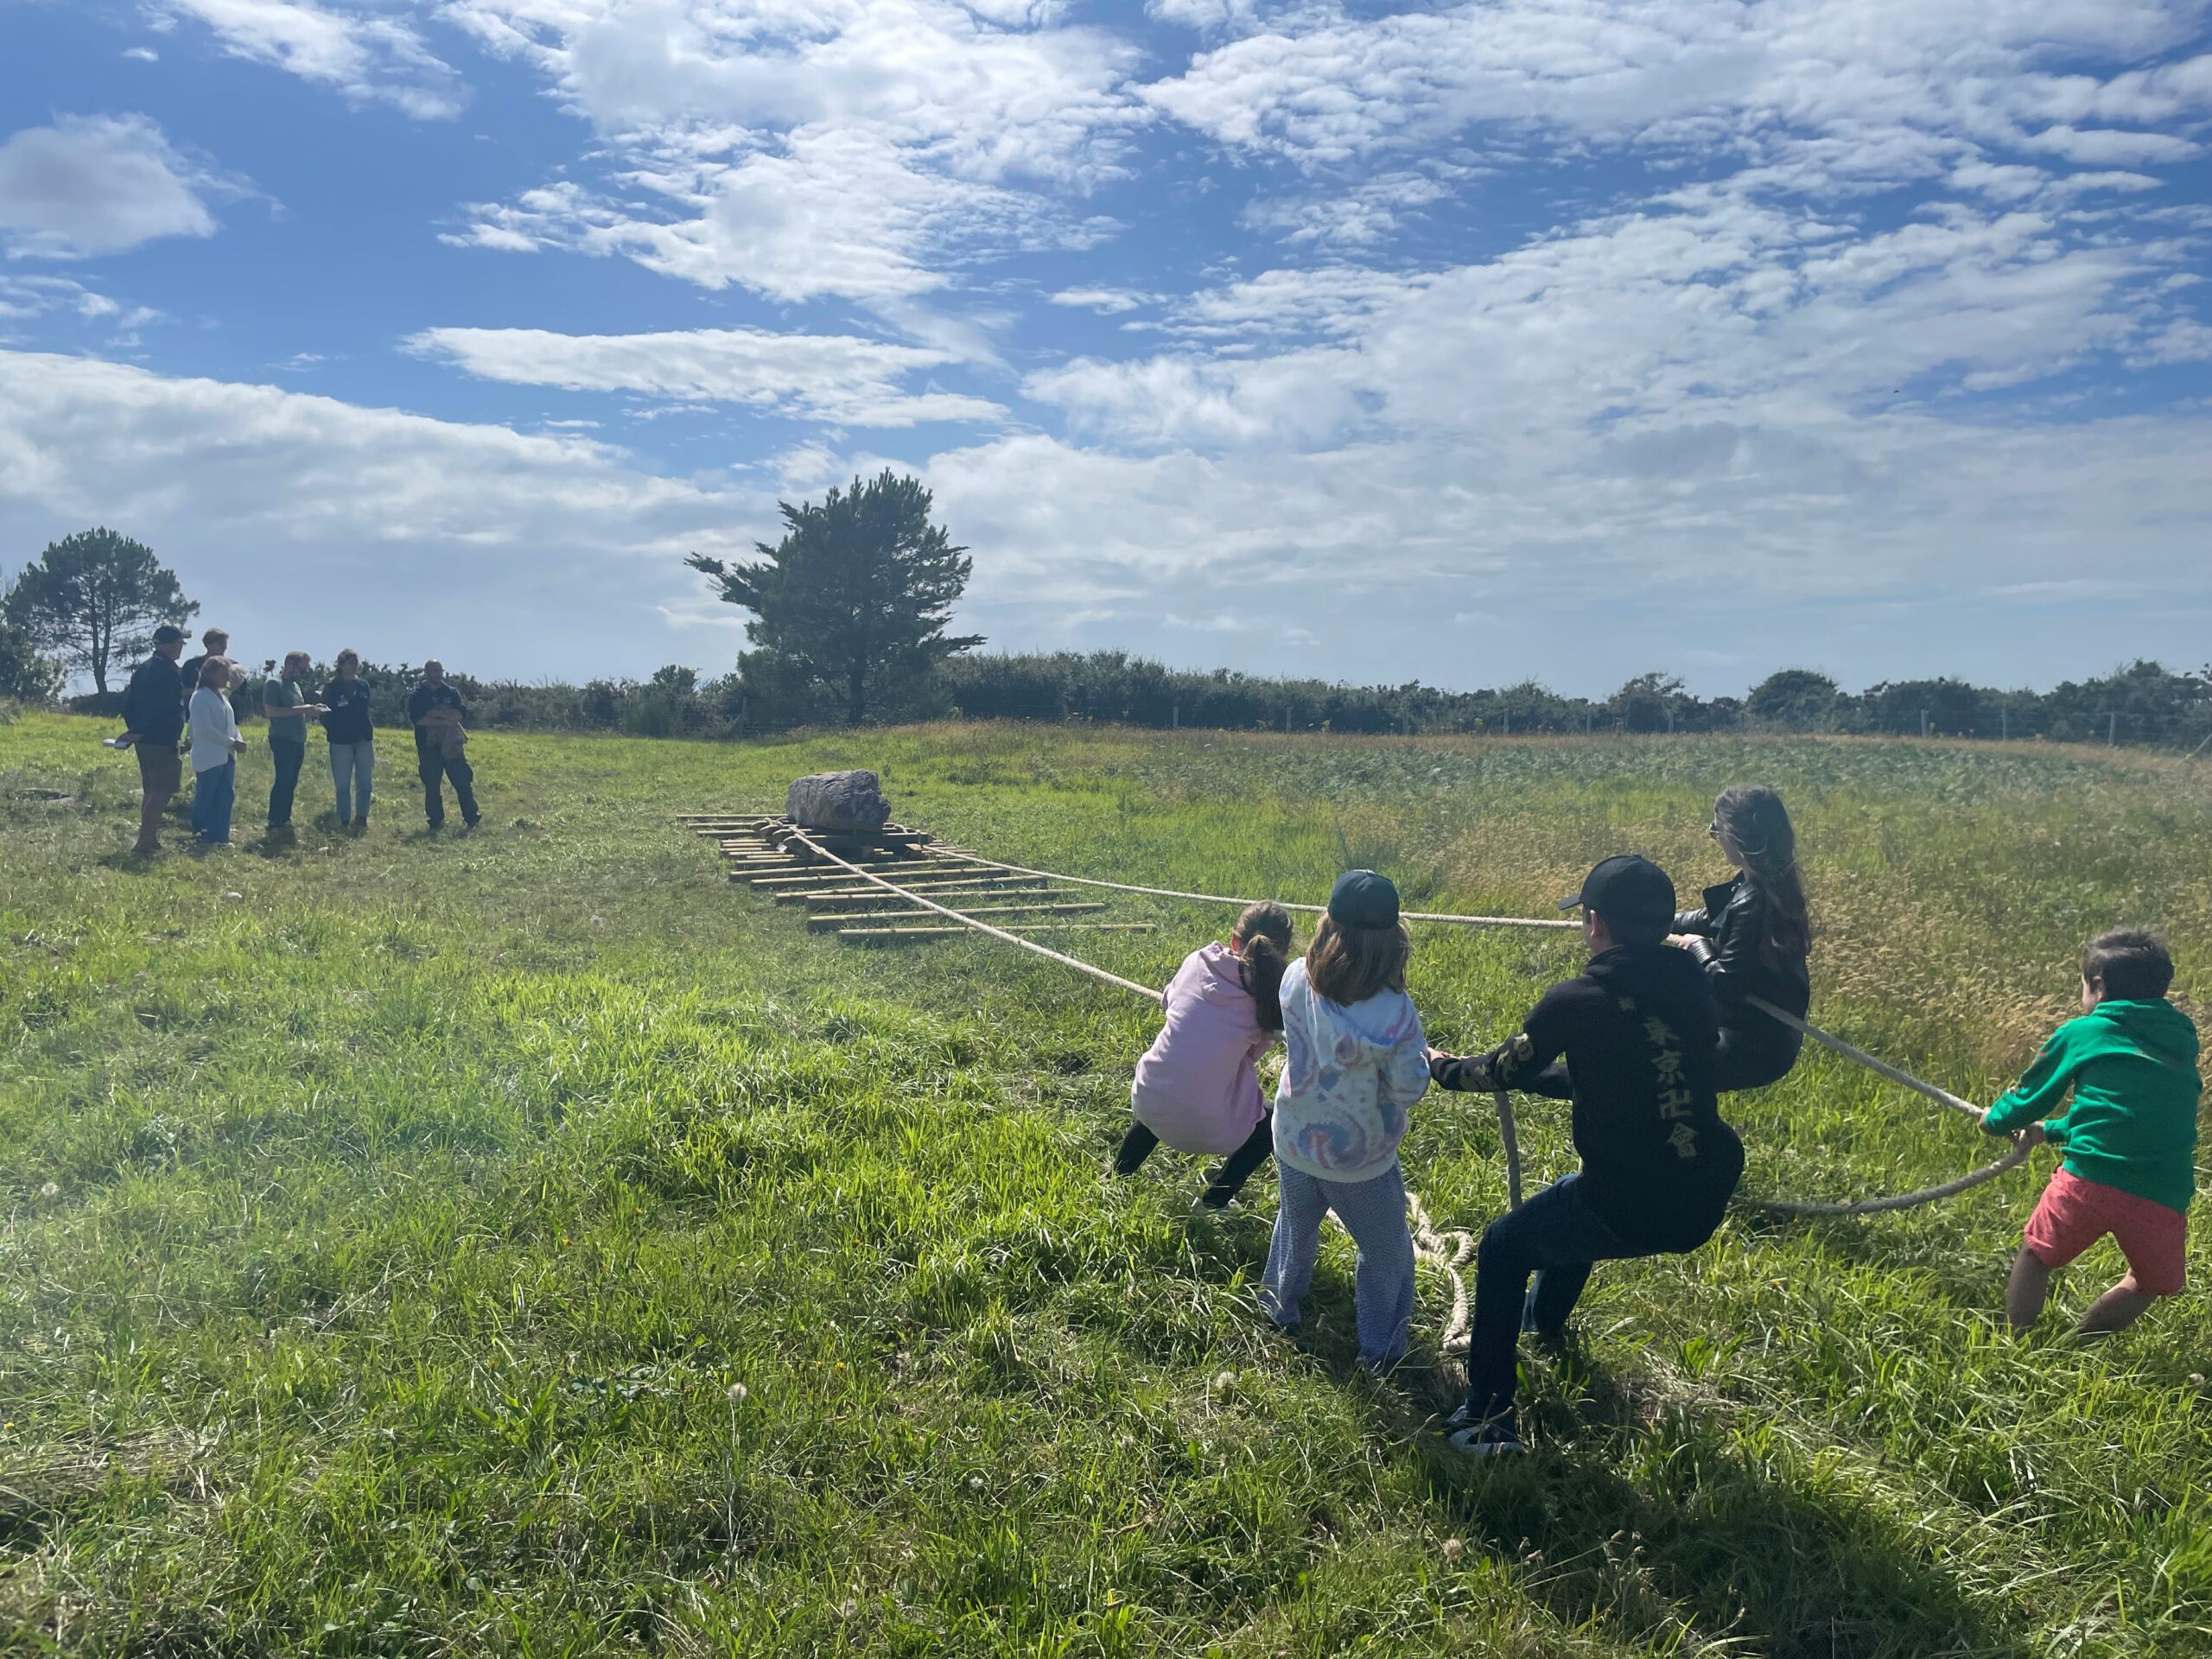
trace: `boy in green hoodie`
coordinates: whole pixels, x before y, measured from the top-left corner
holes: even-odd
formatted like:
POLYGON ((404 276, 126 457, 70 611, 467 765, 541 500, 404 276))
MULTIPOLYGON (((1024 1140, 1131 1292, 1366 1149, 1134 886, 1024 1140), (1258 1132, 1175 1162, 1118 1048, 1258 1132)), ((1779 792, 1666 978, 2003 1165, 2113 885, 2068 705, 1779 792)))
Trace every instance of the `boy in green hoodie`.
POLYGON ((2127 1262, 2128 1272, 2085 1312, 2075 1333, 2086 1338, 2115 1332, 2134 1323, 2158 1297, 2178 1294, 2184 1282, 2185 1211, 2194 1193, 2197 1108, 2202 1085, 2196 1069, 2198 1035, 2190 1020, 2164 999, 2174 974, 2171 957, 2160 939, 2145 931, 2122 929, 2103 933, 2087 948, 2082 966, 2082 1015, 2055 1031, 2020 1081, 1986 1112, 1984 1128, 2030 1145, 2048 1141, 2064 1154, 2030 1221, 2006 1289, 2006 1313, 2015 1332, 2031 1328, 2043 1311, 2052 1274, 2109 1233, 2127 1262), (2070 1089, 2073 1101, 2063 1115, 2051 1115, 2070 1089))

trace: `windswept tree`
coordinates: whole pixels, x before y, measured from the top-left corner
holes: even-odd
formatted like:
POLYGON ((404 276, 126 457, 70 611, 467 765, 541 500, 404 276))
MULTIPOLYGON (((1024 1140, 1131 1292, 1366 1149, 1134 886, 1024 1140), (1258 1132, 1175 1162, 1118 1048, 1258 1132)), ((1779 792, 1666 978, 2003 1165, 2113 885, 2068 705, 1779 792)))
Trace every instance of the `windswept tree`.
POLYGON ((105 528, 96 528, 48 544, 38 560, 22 569, 0 603, 0 616, 28 641, 32 651, 90 673, 98 693, 109 691, 109 669, 149 651, 152 627, 164 621, 181 624, 200 608, 185 597, 176 575, 159 564, 145 544, 105 528))
POLYGON ((46 702, 58 695, 63 680, 60 664, 38 654, 21 631, 0 620, 0 698, 11 698, 30 702, 46 702))
POLYGON ((779 544, 755 544, 765 563, 736 564, 695 553, 685 563, 719 582, 721 599, 751 611, 747 667, 772 680, 833 689, 855 724, 948 658, 984 643, 980 636, 950 636, 945 632, 970 574, 971 561, 931 518, 932 495, 918 480, 886 470, 872 481, 855 480, 849 492, 833 488, 820 505, 779 503, 787 530, 779 544))

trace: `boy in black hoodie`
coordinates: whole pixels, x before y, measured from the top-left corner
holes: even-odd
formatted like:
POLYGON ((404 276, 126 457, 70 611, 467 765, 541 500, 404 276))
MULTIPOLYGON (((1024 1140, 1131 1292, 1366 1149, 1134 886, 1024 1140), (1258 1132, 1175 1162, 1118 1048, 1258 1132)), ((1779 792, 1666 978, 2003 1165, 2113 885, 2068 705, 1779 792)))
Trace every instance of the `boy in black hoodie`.
POLYGON ((1446 1424, 1450 1444, 1471 1456, 1521 1452, 1514 1414, 1517 1333, 1524 1328, 1556 1343, 1596 1261, 1694 1250, 1713 1233, 1743 1170, 1743 1146, 1718 1114, 1713 1077, 1718 1013, 1704 971, 1688 954, 1664 942, 1675 914, 1675 887, 1662 870, 1638 855, 1619 855, 1599 862, 1562 909, 1580 906, 1591 959, 1581 975, 1552 988, 1527 1018, 1521 1033, 1486 1055, 1462 1058, 1432 1052, 1432 1078, 1447 1090, 1514 1090, 1573 1099, 1573 1136, 1584 1166, 1491 1224, 1479 1245, 1466 1400, 1446 1424))

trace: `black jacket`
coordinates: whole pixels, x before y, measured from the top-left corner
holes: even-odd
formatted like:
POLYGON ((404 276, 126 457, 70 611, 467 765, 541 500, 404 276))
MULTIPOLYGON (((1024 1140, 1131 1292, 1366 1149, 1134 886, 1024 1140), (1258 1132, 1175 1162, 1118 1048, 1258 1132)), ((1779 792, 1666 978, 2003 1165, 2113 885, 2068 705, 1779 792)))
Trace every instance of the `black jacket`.
POLYGON ((125 729, 137 734, 142 741, 175 747, 181 739, 186 719, 183 688, 178 665, 157 652, 136 667, 125 689, 122 711, 125 729))
POLYGON ((1500 1088, 1572 1097, 1573 1141, 1583 1161, 1581 1190, 1596 1212, 1630 1248, 1642 1251, 1691 1249, 1711 1236, 1743 1171, 1742 1143, 1718 1113, 1712 1072, 1718 1029, 1715 1007, 1704 974, 1686 951, 1657 944, 1612 948, 1592 958, 1582 975, 1552 988, 1528 1016, 1521 1033, 1485 1056, 1433 1062, 1432 1077, 1446 1089, 1487 1090, 1500 1088))
POLYGON ((342 745, 373 741, 373 728, 371 709, 371 692, 366 682, 358 677, 350 682, 335 677, 324 687, 321 698, 327 711, 321 719, 330 741, 342 745))
POLYGON ((1740 874, 1730 881, 1705 890, 1703 907, 1677 914, 1673 931, 1711 941, 1703 963, 1725 1026, 1771 1027, 1775 1024, 1745 1003, 1746 995, 1756 995, 1802 1019, 1809 1009, 1809 970, 1805 957, 1798 952, 1778 963, 1770 963, 1763 949, 1768 928, 1770 896, 1749 876, 1740 874))

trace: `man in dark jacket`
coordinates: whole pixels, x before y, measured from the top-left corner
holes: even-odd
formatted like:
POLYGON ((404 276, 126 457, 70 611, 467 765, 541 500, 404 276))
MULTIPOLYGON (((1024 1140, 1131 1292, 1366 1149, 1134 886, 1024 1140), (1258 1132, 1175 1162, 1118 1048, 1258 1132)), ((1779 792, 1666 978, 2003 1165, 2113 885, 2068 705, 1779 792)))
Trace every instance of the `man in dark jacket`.
POLYGON ((445 680, 442 662, 431 658, 423 664, 423 678, 410 695, 406 709, 414 733, 429 827, 434 831, 442 829, 445 817, 441 782, 449 778, 467 830, 475 829, 480 814, 473 790, 473 771, 465 753, 467 713, 458 691, 445 680))
POLYGON ((192 695, 199 684, 200 670, 209 656, 221 657, 228 655, 230 637, 226 630, 211 626, 203 632, 201 654, 183 661, 180 666, 181 702, 188 704, 192 695))
POLYGON ((1656 865, 1632 855, 1603 860, 1561 909, 1580 906, 1591 958, 1583 973, 1551 988, 1528 1017, 1520 1033, 1484 1056, 1463 1058, 1432 1052, 1432 1077, 1447 1090, 1522 1090, 1573 1100, 1573 1135, 1583 1166, 1491 1224, 1479 1245, 1466 1400, 1446 1426, 1454 1448, 1478 1457, 1522 1451, 1513 1417, 1517 1336, 1523 1327, 1555 1344, 1597 1261, 1694 1250, 1714 1231, 1743 1170, 1742 1143, 1718 1115, 1712 1076, 1718 1016, 1703 971, 1688 954, 1665 943, 1676 902, 1672 882, 1656 865))
POLYGON ((158 830, 162 813, 181 786, 180 741, 184 724, 184 691, 177 664, 186 637, 181 630, 165 623, 154 630, 152 654, 134 671, 125 690, 122 711, 126 729, 124 738, 137 754, 142 785, 141 824, 133 852, 149 855, 159 850, 158 830))

